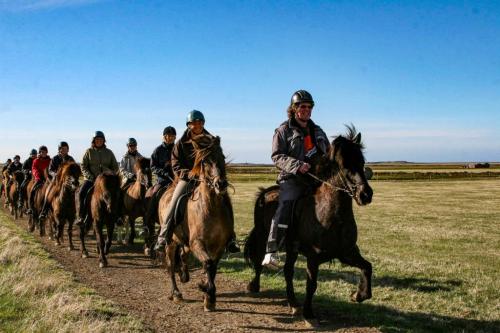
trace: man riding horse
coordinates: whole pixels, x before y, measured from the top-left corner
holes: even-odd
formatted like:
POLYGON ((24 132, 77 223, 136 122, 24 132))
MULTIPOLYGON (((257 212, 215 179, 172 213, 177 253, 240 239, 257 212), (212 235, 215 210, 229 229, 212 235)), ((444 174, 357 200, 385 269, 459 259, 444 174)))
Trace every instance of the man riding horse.
POLYGON ((34 210, 34 204, 36 192, 42 187, 48 177, 48 168, 52 159, 48 155, 48 150, 46 146, 40 146, 38 151, 39 155, 33 162, 32 167, 32 175, 35 181, 35 183, 31 191, 30 195, 29 204, 29 208, 28 213, 32 214, 34 210))
POLYGON ((31 173, 33 162, 37 156, 37 150, 33 148, 30 152, 30 156, 23 162, 22 170, 25 176, 23 181, 20 187, 21 194, 19 197, 19 204, 18 204, 20 208, 23 207, 24 203, 24 198, 27 197, 26 192, 28 184, 32 178, 32 171, 31 173))
MULTIPOLYGON (((17 171, 21 171, 22 169, 22 165, 20 161, 20 156, 16 155, 13 160, 8 166, 5 173, 7 175, 8 179, 7 183, 6 184, 6 193, 9 193, 10 189, 11 186, 14 181, 13 177, 15 172, 17 171)), ((10 203, 10 200, 8 194, 7 197, 6 203, 10 203)), ((12 203, 13 205, 16 203, 12 203)))
POLYGON ((138 152, 137 147, 137 142, 135 138, 129 138, 127 142, 127 151, 122 158, 120 162, 119 170, 122 177, 122 189, 133 183, 136 179, 136 175, 134 170, 134 166, 139 158, 142 158, 142 155, 138 152))
POLYGON ((101 131, 96 131, 91 142, 91 147, 87 149, 82 159, 81 167, 84 180, 79 192, 79 210, 78 214, 79 216, 76 222, 76 225, 80 226, 85 223, 88 217, 87 206, 87 201, 86 199, 89 195, 93 187, 93 185, 97 176, 105 171, 112 171, 116 173, 119 168, 115 156, 111 150, 106 147, 105 142, 106 142, 104 133, 101 131))
MULTIPOLYGON (((173 172, 179 179, 174 191, 170 202, 167 209, 166 218, 166 222, 162 226, 159 233, 157 242, 154 249, 158 251, 163 251, 165 247, 171 240, 173 229, 173 217, 178 201, 182 195, 190 192, 196 184, 196 180, 189 179, 189 174, 194 165, 194 150, 192 140, 193 137, 201 134, 212 135, 204 128, 205 120, 203 113, 197 110, 194 110, 188 113, 186 123, 187 128, 180 139, 174 146, 171 159, 173 172)), ((234 234, 227 246, 227 251, 234 253, 241 251, 236 243, 236 238, 234 234)))
MULTIPOLYGON (((58 154, 52 158, 49 167, 49 176, 51 180, 55 179, 58 170, 63 163, 71 162, 75 162, 74 158, 69 155, 69 146, 67 142, 61 141, 58 146, 58 154)), ((47 204, 49 194, 51 190, 47 190, 47 193, 45 194, 43 206, 42 210, 40 214, 39 219, 45 219, 50 205, 47 204)))
POLYGON ((329 143, 328 138, 324 131, 310 119, 314 105, 314 101, 310 93, 304 90, 298 90, 292 96, 290 104, 287 110, 288 119, 276 129, 273 139, 271 159, 280 171, 278 178, 279 190, 279 200, 278 207, 273 218, 268 240, 266 252, 262 265, 272 268, 279 268, 279 261, 276 253, 283 243, 284 237, 292 219, 294 202, 301 197, 311 193, 314 182, 307 174, 311 168, 311 160, 315 154, 324 154, 328 151, 329 143))

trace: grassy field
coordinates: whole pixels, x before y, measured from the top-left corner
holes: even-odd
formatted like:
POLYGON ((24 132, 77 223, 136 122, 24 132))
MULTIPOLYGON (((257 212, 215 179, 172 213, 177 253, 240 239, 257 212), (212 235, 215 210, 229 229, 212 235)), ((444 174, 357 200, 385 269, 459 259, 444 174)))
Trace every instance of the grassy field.
POLYGON ((0 209, 0 332, 136 332, 148 332, 140 321, 125 313, 110 302, 105 300, 86 287, 75 282, 71 274, 63 270, 26 231, 15 225, 13 221, 0 209))
MULTIPOLYGON (((355 208, 359 231, 359 245, 364 255, 374 266, 373 299, 362 304, 348 303, 348 296, 355 287, 358 277, 357 270, 342 266, 337 262, 322 267, 315 303, 319 314, 333 311, 338 319, 348 318, 360 325, 376 327, 385 332, 500 332, 500 206, 500 179, 465 181, 371 182, 374 189, 374 201, 369 207, 355 208)), ((253 223, 253 204, 257 185, 269 185, 273 182, 260 183, 241 181, 235 183, 236 193, 232 196, 235 207, 238 235, 243 238, 247 235, 253 223)), ((222 263, 222 270, 235 278, 249 280, 253 272, 245 266, 242 257, 237 257, 222 263)), ((282 274, 267 273, 263 279, 262 286, 272 292, 284 293, 284 283, 282 274)), ((296 274, 296 286, 302 298, 305 289, 305 273, 303 260, 296 274)))

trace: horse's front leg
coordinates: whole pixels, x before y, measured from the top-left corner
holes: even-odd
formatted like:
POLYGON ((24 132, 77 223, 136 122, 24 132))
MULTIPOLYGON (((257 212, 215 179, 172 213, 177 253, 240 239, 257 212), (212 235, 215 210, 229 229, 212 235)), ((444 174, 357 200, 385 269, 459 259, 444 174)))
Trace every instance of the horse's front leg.
POLYGON ((206 284, 200 284, 200 289, 205 292, 204 301, 204 310, 208 312, 215 310, 216 304, 216 293, 215 278, 217 270, 218 261, 214 261, 210 259, 203 263, 204 269, 206 273, 206 277, 207 279, 206 284))
POLYGON ((79 239, 80 237, 80 245, 81 257, 83 258, 87 258, 89 255, 85 245, 85 240, 86 228, 84 223, 83 222, 80 226, 79 239))
POLYGON ((307 325, 311 327, 315 327, 318 326, 318 322, 315 317, 312 308, 312 299, 315 292, 317 288, 317 281, 319 266, 317 259, 309 257, 307 260, 307 272, 306 293, 303 310, 304 319, 307 325))
POLYGON ((127 245, 133 245, 136 234, 135 229, 135 218, 133 217, 129 217, 129 221, 128 226, 129 224, 129 229, 127 241, 127 245))
POLYGON ((173 243, 166 247, 166 254, 167 264, 166 262, 167 273, 169 274, 171 285, 171 294, 168 299, 178 302, 183 299, 182 295, 178 288, 175 277, 175 274, 177 262, 177 258, 178 244, 173 243))
POLYGON ((298 253, 294 251, 287 251, 285 264, 284 267, 284 274, 286 283, 287 299, 293 315, 296 315, 300 313, 300 307, 296 299, 293 282, 294 270, 294 266, 298 257, 298 253))
POLYGON ((99 268, 103 268, 107 266, 107 263, 105 255, 105 243, 103 235, 103 226, 104 222, 100 219, 96 219, 94 225, 94 230, 96 237, 96 243, 97 251, 99 258, 99 268))
POLYGON ((107 227, 107 237, 104 249, 104 254, 107 255, 109 254, 109 251, 111 247, 112 243, 114 228, 114 221, 111 219, 110 218, 107 222, 106 229, 107 227))
POLYGON ((357 290, 351 294, 351 300, 355 302, 361 302, 372 297, 371 285, 372 267, 371 263, 364 259, 361 255, 358 247, 356 246, 354 250, 350 253, 340 258, 339 258, 341 262, 351 266, 359 268, 361 270, 361 274, 360 279, 357 290))
POLYGON ((74 250, 73 237, 72 238, 73 224, 73 220, 71 219, 68 220, 68 225, 67 232, 69 245, 68 250, 70 251, 74 250))

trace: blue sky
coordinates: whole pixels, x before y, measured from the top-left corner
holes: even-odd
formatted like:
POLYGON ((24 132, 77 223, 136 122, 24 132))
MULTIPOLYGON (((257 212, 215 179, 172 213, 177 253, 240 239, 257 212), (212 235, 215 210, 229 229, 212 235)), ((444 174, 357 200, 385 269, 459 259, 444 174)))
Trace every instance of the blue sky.
POLYGON ((74 158, 80 160, 95 129, 103 130, 107 134, 108 145, 119 159, 124 154, 127 137, 136 137, 142 154, 149 155, 160 142, 162 129, 170 124, 182 132, 187 111, 198 109, 205 113, 207 130, 221 136, 224 150, 235 162, 269 162, 273 131, 284 119, 291 94, 298 89, 309 90, 317 102, 312 117, 331 137, 344 132, 344 124, 353 123, 363 133, 368 161, 403 160, 419 162, 500 161, 500 1, 199 1, 0 0, 0 161, 19 153, 24 159, 30 149, 45 143, 53 155, 60 140, 69 141, 74 158))

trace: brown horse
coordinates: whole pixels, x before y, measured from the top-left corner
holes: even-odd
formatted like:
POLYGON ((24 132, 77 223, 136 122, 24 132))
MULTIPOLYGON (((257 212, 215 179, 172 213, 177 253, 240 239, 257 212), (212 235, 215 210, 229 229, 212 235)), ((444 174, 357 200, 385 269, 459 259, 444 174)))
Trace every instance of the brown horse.
POLYGON ((2 173, 1 192, 1 196, 3 197, 4 203, 4 208, 7 208, 8 206, 8 199, 7 186, 9 178, 9 176, 7 170, 4 170, 2 173))
POLYGON ((79 179, 81 172, 79 165, 73 162, 68 162, 61 165, 47 193, 46 204, 50 207, 49 216, 50 235, 55 239, 56 245, 60 245, 63 238, 64 225, 68 222, 68 227, 67 231, 69 242, 69 250, 73 250, 72 233, 73 224, 76 214, 75 193, 79 185, 79 179))
POLYGON ((14 216, 17 221, 18 217, 23 217, 23 213, 22 209, 19 209, 18 204, 20 192, 20 187, 24 179, 24 173, 21 171, 16 171, 12 177, 12 183, 10 187, 8 195, 9 199, 10 212, 14 216))
MULTIPOLYGON (((293 281, 294 267, 299 252, 307 258, 307 284, 303 312, 304 318, 309 325, 317 325, 312 308, 312 298, 316 290, 319 265, 337 258, 343 263, 361 269, 361 278, 357 290, 351 296, 352 300, 358 302, 371 298, 371 281, 372 265, 361 256, 357 244, 357 229, 352 206, 353 198, 359 206, 371 203, 373 192, 364 174, 364 159, 362 151, 361 136, 353 126, 348 128, 348 136, 339 136, 333 141, 327 157, 320 157, 316 170, 316 177, 321 180, 314 194, 299 199, 296 203, 292 222, 286 240, 286 258, 284 272, 287 288, 287 298, 293 314, 298 314, 300 309, 294 293, 293 281)), ((258 195, 254 212, 254 226, 246 242, 245 249, 245 259, 253 265, 255 276, 248 286, 249 292, 258 292, 260 288, 261 263, 264 257, 267 238, 279 195, 278 187, 274 186, 267 189, 262 189, 258 195)))
MULTIPOLYGON (((114 227, 119 214, 121 202, 120 176, 112 172, 104 172, 96 178, 93 191, 90 202, 90 210, 94 231, 96 236, 97 250, 99 257, 99 266, 102 268, 107 266, 107 261, 106 256, 109 252, 112 242, 114 227), (104 241, 103 229, 105 224, 107 232, 107 239, 104 241)), ((85 226, 82 226, 80 236, 81 243, 82 257, 87 257, 88 253, 84 245, 85 226)))
POLYGON ((45 222, 43 219, 39 219, 39 216, 42 210, 44 202, 44 199, 51 182, 46 180, 44 183, 35 190, 35 181, 33 178, 28 185, 29 196, 28 197, 28 202, 33 195, 35 196, 33 201, 34 205, 31 207, 31 211, 28 222, 29 231, 32 232, 38 227, 40 236, 45 236, 45 222))
POLYGON ((136 181, 123 189, 123 213, 126 218, 124 219, 125 229, 125 237, 122 237, 122 228, 118 228, 118 242, 122 241, 122 238, 128 245, 132 245, 136 236, 135 225, 136 219, 140 217, 144 218, 146 211, 147 204, 146 199, 146 193, 152 177, 150 166, 150 159, 141 157, 137 159, 137 160, 134 166, 136 177, 136 181))
MULTIPOLYGON (((226 179, 225 164, 225 158, 221 149, 219 137, 203 134, 192 138, 195 158, 194 166, 190 174, 190 179, 200 184, 194 190, 188 201, 183 220, 175 227, 172 241, 166 249, 167 267, 172 287, 170 299, 181 300, 182 296, 176 284, 175 271, 180 269, 181 282, 188 282, 189 276, 186 261, 186 255, 191 251, 202 264, 206 275, 206 280, 199 284, 199 288, 204 292, 204 303, 205 311, 215 310, 216 295, 215 278, 219 260, 224 252, 227 242, 234 233, 234 223, 232 206, 227 191, 228 184, 226 179)), ((164 224, 166 217, 166 210, 175 186, 171 186, 169 190, 162 196, 159 206, 159 219, 164 224)))

